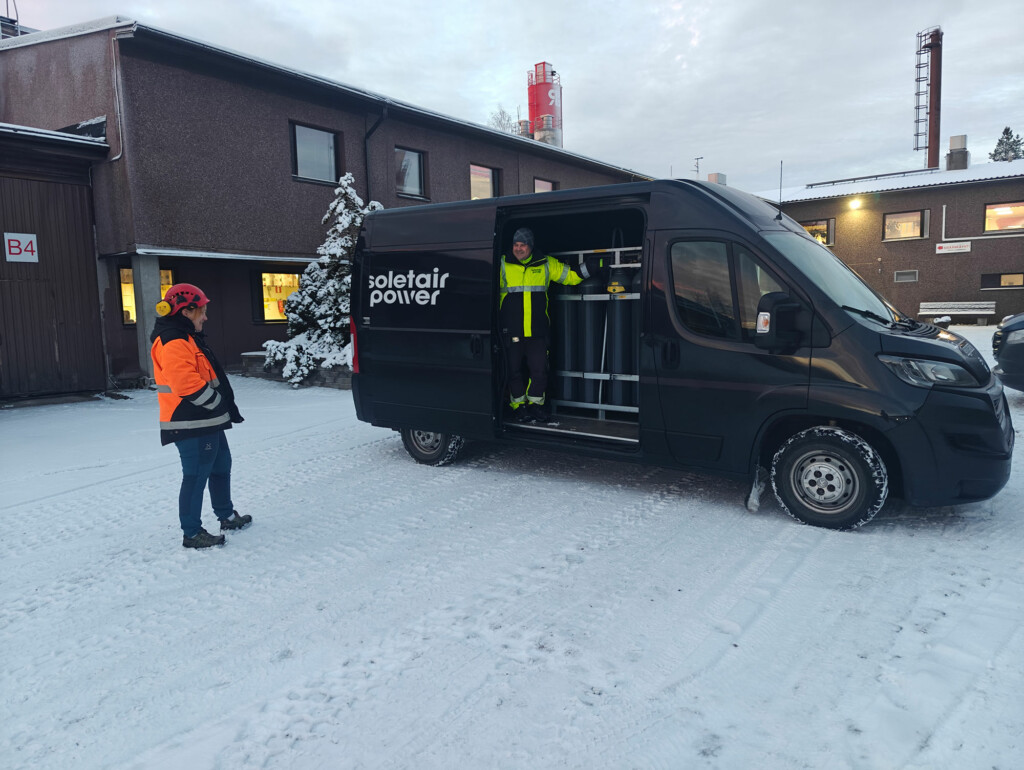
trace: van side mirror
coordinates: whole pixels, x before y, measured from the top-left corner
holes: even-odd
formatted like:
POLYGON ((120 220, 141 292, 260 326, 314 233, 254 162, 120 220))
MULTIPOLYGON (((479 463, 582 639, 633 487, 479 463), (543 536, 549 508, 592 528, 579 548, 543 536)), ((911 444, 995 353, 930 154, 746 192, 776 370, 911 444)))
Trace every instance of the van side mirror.
POLYGON ((761 349, 778 351, 799 348, 803 336, 797 324, 797 316, 801 309, 800 305, 783 292, 771 292, 762 296, 758 303, 754 341, 755 345, 761 349))

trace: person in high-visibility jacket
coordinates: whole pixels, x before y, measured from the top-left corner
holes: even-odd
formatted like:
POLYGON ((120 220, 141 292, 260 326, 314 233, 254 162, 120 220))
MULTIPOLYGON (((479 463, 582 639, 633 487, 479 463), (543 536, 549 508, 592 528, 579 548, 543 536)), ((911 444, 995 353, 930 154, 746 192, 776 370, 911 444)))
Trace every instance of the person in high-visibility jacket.
POLYGON ((182 475, 178 504, 184 548, 202 548, 225 544, 224 534, 212 535, 202 527, 201 513, 205 489, 209 485, 211 502, 222 531, 241 529, 253 521, 250 515, 240 515, 234 510, 230 490, 232 458, 224 430, 244 421, 234 401, 234 394, 226 374, 206 342, 202 329, 206 320, 208 299, 201 289, 191 284, 174 284, 157 307, 158 318, 151 336, 151 355, 160 413, 161 444, 174 443, 181 457, 182 475))
POLYGON ((572 269, 552 256, 533 255, 534 235, 530 228, 520 227, 513 235, 512 258, 501 256, 499 311, 500 324, 506 335, 506 349, 510 403, 514 420, 547 421, 549 414, 544 402, 548 375, 548 345, 549 341, 548 288, 551 281, 566 285, 577 285, 590 276, 585 264, 572 269), (524 377, 524 363, 529 376, 528 382, 524 377))

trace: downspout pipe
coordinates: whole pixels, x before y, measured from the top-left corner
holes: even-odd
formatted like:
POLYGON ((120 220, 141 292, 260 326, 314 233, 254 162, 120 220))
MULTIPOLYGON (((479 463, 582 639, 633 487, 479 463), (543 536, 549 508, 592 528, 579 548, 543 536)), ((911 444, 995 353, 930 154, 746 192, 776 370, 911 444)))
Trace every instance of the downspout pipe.
POLYGON ((381 114, 367 132, 364 137, 364 167, 366 175, 366 201, 367 205, 372 199, 371 188, 371 181, 372 175, 370 170, 369 157, 369 140, 387 118, 390 101, 385 101, 381 114))

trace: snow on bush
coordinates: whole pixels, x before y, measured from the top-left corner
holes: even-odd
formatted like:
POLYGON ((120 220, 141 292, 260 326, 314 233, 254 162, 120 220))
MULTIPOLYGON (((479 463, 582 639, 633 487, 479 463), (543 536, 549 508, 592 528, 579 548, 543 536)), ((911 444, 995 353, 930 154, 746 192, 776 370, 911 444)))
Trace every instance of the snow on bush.
POLYGON ((263 344, 266 354, 264 369, 283 364, 283 376, 296 387, 319 369, 351 365, 351 352, 349 322, 351 277, 350 263, 365 214, 383 208, 376 200, 365 205, 354 189, 354 176, 347 172, 339 181, 335 197, 323 219, 323 223, 332 222, 325 241, 318 249, 319 259, 308 265, 300 279, 300 287, 286 300, 285 311, 288 321, 288 341, 268 341, 263 344))

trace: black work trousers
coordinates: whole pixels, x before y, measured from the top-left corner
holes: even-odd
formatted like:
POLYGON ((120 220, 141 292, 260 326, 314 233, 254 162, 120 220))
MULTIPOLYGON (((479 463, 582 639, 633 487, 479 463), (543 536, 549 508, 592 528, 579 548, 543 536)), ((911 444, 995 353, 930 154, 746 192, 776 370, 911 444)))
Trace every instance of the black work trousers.
POLYGON ((510 395, 512 403, 523 403, 524 396, 530 403, 543 404, 548 377, 548 352, 547 339, 543 337, 522 337, 508 343, 507 356, 510 395), (524 368, 528 372, 529 378, 528 386, 524 376, 524 368))

